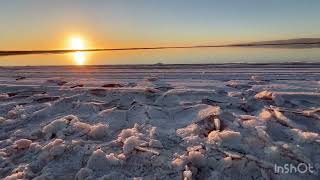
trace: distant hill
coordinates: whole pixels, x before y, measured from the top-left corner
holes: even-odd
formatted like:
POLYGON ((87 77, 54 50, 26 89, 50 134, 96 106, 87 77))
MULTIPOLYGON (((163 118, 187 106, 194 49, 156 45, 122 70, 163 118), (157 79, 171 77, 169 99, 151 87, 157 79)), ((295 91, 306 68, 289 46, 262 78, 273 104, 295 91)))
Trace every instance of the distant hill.
POLYGON ((246 46, 250 47, 254 46, 261 47, 265 47, 284 48, 319 48, 320 46, 320 38, 301 38, 297 39, 293 39, 281 40, 265 41, 255 42, 250 43, 238 44, 236 45, 242 46, 246 46))

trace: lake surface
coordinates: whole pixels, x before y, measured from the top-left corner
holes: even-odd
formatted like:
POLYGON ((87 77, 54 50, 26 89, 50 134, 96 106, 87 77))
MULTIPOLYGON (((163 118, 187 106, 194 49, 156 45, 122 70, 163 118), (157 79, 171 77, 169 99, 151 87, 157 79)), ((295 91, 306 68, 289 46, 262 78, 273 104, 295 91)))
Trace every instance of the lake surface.
POLYGON ((52 54, 30 55, 6 56, 0 56, 0 66, 21 66, 44 65, 97 65, 120 64, 153 64, 157 63, 172 64, 191 64, 224 63, 235 63, 242 62, 246 63, 291 62, 299 61, 306 62, 320 62, 320 48, 300 49, 270 48, 232 48, 210 48, 188 49, 174 49, 152 50, 124 51, 91 52, 82 52, 62 54, 52 54))

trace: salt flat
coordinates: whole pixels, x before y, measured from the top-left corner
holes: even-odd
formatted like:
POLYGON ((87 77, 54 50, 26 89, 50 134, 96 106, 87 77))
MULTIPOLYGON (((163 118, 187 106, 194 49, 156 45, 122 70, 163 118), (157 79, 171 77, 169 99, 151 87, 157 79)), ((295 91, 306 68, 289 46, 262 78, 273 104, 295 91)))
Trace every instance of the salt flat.
POLYGON ((319 179, 320 165, 320 63, 285 63, 281 64, 249 64, 157 65, 85 66, 41 67, 0 67, 0 178, 11 179, 76 179, 80 180, 99 179, 264 179, 319 179), (313 172, 299 173, 276 173, 273 167, 288 164, 296 166, 302 163, 307 164, 313 168, 313 172))

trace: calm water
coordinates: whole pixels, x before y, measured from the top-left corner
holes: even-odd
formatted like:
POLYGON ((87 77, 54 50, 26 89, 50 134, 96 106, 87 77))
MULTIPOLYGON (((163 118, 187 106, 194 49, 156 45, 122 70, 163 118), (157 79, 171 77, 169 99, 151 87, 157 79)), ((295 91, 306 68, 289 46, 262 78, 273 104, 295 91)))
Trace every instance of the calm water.
POLYGON ((153 64, 157 63, 174 64, 211 63, 221 63, 244 62, 256 62, 260 63, 269 62, 290 62, 297 61, 316 62, 320 62, 320 48, 306 49, 292 49, 270 48, 204 48, 200 49, 170 49, 164 50, 130 51, 97 52, 83 53, 75 53, 52 55, 31 55, 9 56, 4 56, 0 57, 0 66, 14 66, 19 65, 23 66, 28 65, 78 65, 121 64, 153 64))

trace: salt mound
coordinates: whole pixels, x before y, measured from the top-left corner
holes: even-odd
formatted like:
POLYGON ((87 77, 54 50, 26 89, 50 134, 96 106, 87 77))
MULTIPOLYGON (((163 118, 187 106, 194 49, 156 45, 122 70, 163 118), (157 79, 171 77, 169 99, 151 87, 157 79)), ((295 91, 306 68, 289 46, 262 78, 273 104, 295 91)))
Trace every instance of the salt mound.
POLYGON ((42 153, 42 158, 47 159, 57 157, 61 155, 65 152, 66 148, 66 145, 65 145, 63 140, 61 139, 55 139, 55 140, 51 142, 42 148, 43 152, 42 153))
POLYGON ((108 155, 103 151, 100 149, 98 149, 92 153, 88 161, 87 160, 87 164, 86 168, 82 168, 77 174, 77 178, 78 176, 80 180, 81 178, 79 177, 87 177, 91 176, 92 172, 92 170, 95 171, 99 171, 111 166, 115 166, 119 165, 123 163, 121 154, 120 156, 119 154, 118 156, 113 153, 108 154, 108 155))
POLYGON ((108 126, 104 124, 99 124, 91 126, 90 133, 89 131, 89 136, 95 139, 100 139, 106 136, 108 132, 108 126))
POLYGON ((66 134, 69 135, 73 134, 78 132, 86 134, 90 137, 94 139, 100 139, 104 137, 108 134, 108 125, 99 123, 100 124, 91 125, 86 123, 80 122, 78 118, 73 115, 69 115, 53 121, 47 125, 43 127, 42 131, 46 136, 47 139, 51 139, 53 137, 64 138, 66 134))
POLYGON ((209 112, 207 111, 200 111, 199 114, 201 114, 197 117, 197 121, 196 122, 191 124, 184 128, 177 129, 176 131, 176 135, 184 139, 194 136, 199 136, 200 138, 207 137, 210 132, 213 131, 219 131, 222 129, 222 125, 221 121, 215 114, 218 112, 214 110, 215 111, 210 111, 214 109, 211 109, 211 107, 209 112), (204 119, 200 119, 199 121, 199 117, 201 117, 204 119))
POLYGON ((11 110, 7 113, 6 118, 11 119, 15 119, 20 118, 24 119, 25 117, 25 115, 23 114, 25 110, 23 107, 24 106, 18 105, 16 106, 11 110))
POLYGON ((183 175, 184 179, 182 180, 192 180, 192 172, 188 167, 187 165, 185 168, 185 172, 184 170, 183 175))
POLYGON ((122 146, 124 156, 125 155, 128 155, 132 153, 132 152, 136 150, 137 151, 148 152, 157 155, 161 154, 156 150, 147 148, 147 147, 156 148, 163 148, 163 147, 162 143, 158 140, 154 139, 156 133, 156 129, 157 128, 148 126, 143 132, 144 133, 140 132, 143 128, 141 127, 137 124, 136 123, 132 129, 126 129, 122 130, 118 137, 117 141, 123 144, 123 148, 122 146))
POLYGON ((320 137, 318 133, 308 132, 304 132, 298 129, 292 129, 293 135, 297 138, 295 138, 298 142, 303 143, 309 143, 314 142, 318 140, 320 140, 320 137))
POLYGON ((136 125, 135 124, 135 128, 129 129, 123 129, 119 135, 118 136, 118 140, 121 142, 123 142, 128 138, 132 136, 134 136, 138 134, 138 129, 136 125))
POLYGON ((197 151, 190 151, 188 155, 188 161, 192 163, 192 165, 196 166, 197 167, 201 167, 205 165, 205 158, 203 154, 201 152, 197 151))
POLYGON ((197 124, 192 124, 188 125, 188 126, 184 128, 178 129, 176 131, 177 136, 182 137, 180 138, 185 138, 185 137, 194 135, 198 135, 201 130, 197 124))
POLYGON ((208 136, 208 141, 211 143, 215 143, 222 144, 220 143, 227 144, 239 144, 241 140, 241 136, 240 132, 238 132, 226 130, 221 132, 215 131, 210 132, 210 134, 208 136))
POLYGON ((221 112, 220 107, 218 106, 208 106, 208 107, 199 111, 197 116, 196 119, 192 120, 195 122, 201 121, 211 117, 219 115, 221 112))
POLYGON ((2 117, 0 117, 0 124, 6 121, 6 119, 2 117))
POLYGON ((266 109, 263 109, 260 113, 259 115, 260 119, 265 120, 270 120, 272 117, 272 113, 266 109))
POLYGON ((260 100, 260 99, 265 100, 273 100, 273 95, 272 97, 273 93, 268 91, 267 91, 263 91, 259 93, 254 96, 256 100, 257 99, 260 100))
POLYGON ((11 175, 4 178, 4 180, 14 180, 23 179, 24 175, 24 173, 22 172, 19 172, 15 173, 11 175))
POLYGON ((109 164, 112 165, 121 165, 119 164, 124 163, 113 153, 108 154, 110 155, 106 155, 106 159, 109 164))
POLYGON ((135 136, 132 136, 128 138, 124 141, 123 150, 123 151, 125 155, 129 154, 138 146, 142 145, 142 144, 146 142, 139 139, 139 138, 135 136))
POLYGON ((82 180, 93 179, 92 174, 93 176, 93 171, 91 169, 87 168, 82 168, 77 172, 76 177, 75 179, 78 180, 82 180))
POLYGON ((60 118, 62 119, 58 119, 53 121, 44 127, 43 128, 42 130, 44 134, 46 134, 47 139, 49 139, 53 136, 57 135, 57 133, 63 129, 64 129, 68 126, 69 122, 66 118, 60 118))
POLYGON ((25 149, 29 148, 29 147, 32 142, 31 140, 25 139, 20 139, 14 142, 14 144, 15 148, 20 149, 25 149))
POLYGON ((187 154, 184 154, 177 157, 171 162, 171 165, 180 170, 181 170, 187 165, 192 165, 192 167, 201 168, 205 166, 207 161, 203 153, 204 152, 203 149, 196 149, 199 147, 195 146, 197 147, 190 147, 187 154))
POLYGON ((87 163, 87 168, 94 170, 101 170, 107 167, 108 163, 108 161, 106 159, 106 155, 101 149, 97 149, 99 150, 94 151, 90 157, 87 163))
POLYGON ((73 124, 76 129, 81 131, 85 133, 89 133, 91 130, 91 126, 89 124, 81 122, 76 122, 73 124))
POLYGON ((163 148, 163 147, 162 143, 158 140, 152 139, 150 139, 149 144, 150 147, 159 148, 163 148))

